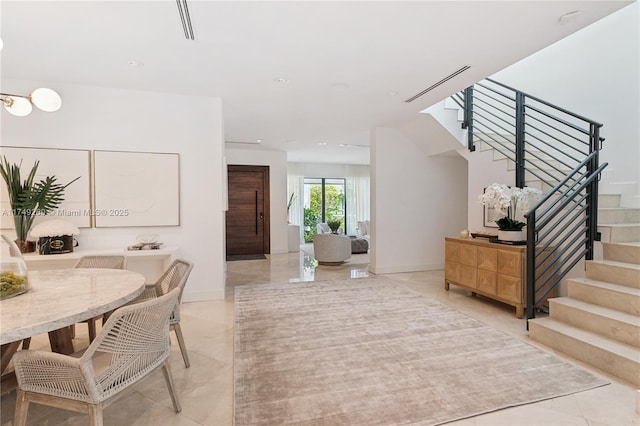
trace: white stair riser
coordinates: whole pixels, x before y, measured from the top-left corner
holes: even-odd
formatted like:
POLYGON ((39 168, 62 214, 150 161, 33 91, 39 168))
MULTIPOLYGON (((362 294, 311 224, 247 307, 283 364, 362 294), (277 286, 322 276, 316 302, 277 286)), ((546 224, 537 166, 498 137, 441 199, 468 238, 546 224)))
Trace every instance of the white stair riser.
POLYGON ((600 209, 598 212, 598 224, 610 224, 633 223, 640 223, 640 209, 622 208, 617 208, 613 209, 600 209))
POLYGON ((640 322, 632 323, 623 321, 580 307, 574 306, 570 303, 563 300, 563 298, 549 300, 550 315, 555 320, 564 322, 618 341, 627 344, 640 348, 640 322))
POLYGON ((621 227, 611 226, 611 242, 635 242, 640 241, 640 224, 633 226, 625 226, 621 227))
POLYGON ((630 263, 635 264, 640 264, 640 246, 632 246, 617 244, 603 243, 603 259, 608 260, 630 263))
POLYGON ((568 280, 568 296, 572 298, 580 300, 613 309, 633 315, 640 315, 640 294, 630 294, 626 292, 616 291, 606 288, 586 284, 577 280, 568 280))
POLYGON ((615 354, 606 350, 562 333, 547 327, 542 322, 529 321, 529 335, 531 339, 564 353, 572 357, 632 383, 635 387, 640 387, 640 361, 635 361, 615 354))
POLYGON ((606 207, 619 207, 620 205, 620 198, 621 198, 620 194, 604 194, 600 193, 598 197, 598 203, 599 207, 603 208, 606 207))
POLYGON ((635 288, 640 288, 640 269, 631 266, 627 267, 622 265, 619 266, 587 261, 586 264, 586 277, 595 280, 604 281, 612 283, 619 284, 635 288))

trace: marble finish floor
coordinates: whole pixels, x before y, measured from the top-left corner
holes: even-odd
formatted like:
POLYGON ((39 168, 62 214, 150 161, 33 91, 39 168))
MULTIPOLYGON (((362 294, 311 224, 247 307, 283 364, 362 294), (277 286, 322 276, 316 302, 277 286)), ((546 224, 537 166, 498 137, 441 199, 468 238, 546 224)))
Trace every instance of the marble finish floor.
MULTIPOLYGON (((368 255, 355 255, 349 262, 339 266, 319 266, 302 251, 298 253, 270 255, 267 260, 236 261, 227 263, 227 296, 225 300, 182 304, 182 327, 192 364, 191 368, 185 369, 176 341, 172 346, 171 367, 183 409, 179 414, 174 413, 160 370, 129 390, 120 399, 104 411, 105 426, 138 425, 195 425, 218 426, 232 425, 233 403, 233 298, 234 288, 241 285, 367 277, 368 273, 368 255)), ((640 417, 636 411, 640 391, 601 372, 591 369, 611 381, 610 385, 572 395, 503 410, 455 422, 449 425, 636 425, 640 425, 640 417)), ((518 339, 528 341, 524 320, 518 320, 514 314, 514 308, 474 296, 453 286, 446 292, 443 285, 443 270, 385 275, 423 294, 503 331, 518 339)), ((29 409, 28 425, 86 425, 88 419, 86 415, 35 405, 29 409)), ((1 396, 1 425, 12 425, 15 391, 1 396)), ((77 346, 87 345, 86 327, 78 325, 77 346)), ((46 336, 39 336, 32 342, 32 348, 48 348, 46 336)))

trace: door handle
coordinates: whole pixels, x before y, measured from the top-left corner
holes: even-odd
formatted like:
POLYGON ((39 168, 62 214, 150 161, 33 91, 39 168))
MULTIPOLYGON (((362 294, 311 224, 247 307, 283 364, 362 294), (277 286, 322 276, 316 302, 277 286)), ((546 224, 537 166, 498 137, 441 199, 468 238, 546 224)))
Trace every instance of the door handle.
POLYGON ((263 212, 260 212, 260 216, 259 214, 260 220, 262 220, 264 219, 264 215, 263 212))

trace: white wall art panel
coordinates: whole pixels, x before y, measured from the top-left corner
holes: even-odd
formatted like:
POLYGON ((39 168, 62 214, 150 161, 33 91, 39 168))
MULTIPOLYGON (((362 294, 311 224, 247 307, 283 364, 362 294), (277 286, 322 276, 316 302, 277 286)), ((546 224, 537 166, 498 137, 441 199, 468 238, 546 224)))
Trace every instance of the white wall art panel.
MULTIPOLYGON (((69 185, 64 192, 63 200, 58 209, 45 216, 38 215, 34 221, 34 225, 49 219, 61 219, 69 221, 78 227, 91 227, 91 220, 90 151, 86 150, 35 148, 1 146, 0 151, 0 156, 5 156, 10 164, 20 164, 21 180, 24 181, 30 172, 35 162, 39 161, 35 182, 50 176, 56 176, 56 183, 65 185, 78 177, 79 179, 69 185)), ((0 228, 5 229, 13 229, 14 225, 6 185, 3 179, 0 179, 1 192, 0 205, 0 228)))
POLYGON ((172 153, 123 152, 111 151, 94 151, 94 185, 95 227, 165 226, 180 226, 180 154, 172 153))

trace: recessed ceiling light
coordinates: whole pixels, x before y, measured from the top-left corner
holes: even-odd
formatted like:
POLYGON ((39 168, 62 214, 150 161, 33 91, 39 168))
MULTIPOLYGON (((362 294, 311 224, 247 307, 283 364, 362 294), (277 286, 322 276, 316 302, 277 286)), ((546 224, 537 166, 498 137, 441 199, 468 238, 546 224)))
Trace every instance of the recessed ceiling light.
POLYGON ((336 82, 330 85, 331 90, 332 89, 339 90, 346 90, 350 88, 349 84, 342 82, 336 82))
POLYGON ((575 10, 564 14, 559 17, 559 23, 561 24, 565 24, 569 22, 578 18, 583 12, 580 10, 575 10))
POLYGON ((316 143, 320 146, 326 146, 327 144, 327 142, 324 142, 320 141, 316 143))
POLYGON ((397 91, 391 90, 387 92, 387 96, 388 96, 392 97, 397 95, 398 93, 397 91))
POLYGON ((290 81, 288 79, 281 77, 277 77, 279 78, 274 78, 274 82, 278 83, 279 84, 286 84, 290 81))
POLYGON ((140 67, 144 66, 144 63, 140 61, 137 61, 132 59, 127 61, 127 64, 132 67, 140 67))
POLYGON ((257 139, 256 140, 257 143, 262 143, 263 141, 263 139, 259 138, 257 139))

